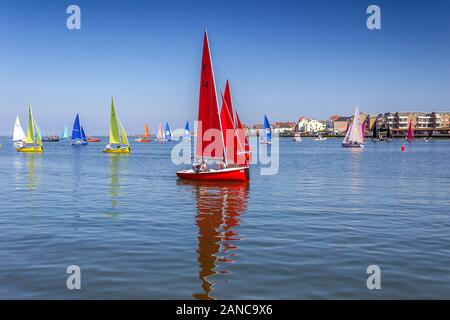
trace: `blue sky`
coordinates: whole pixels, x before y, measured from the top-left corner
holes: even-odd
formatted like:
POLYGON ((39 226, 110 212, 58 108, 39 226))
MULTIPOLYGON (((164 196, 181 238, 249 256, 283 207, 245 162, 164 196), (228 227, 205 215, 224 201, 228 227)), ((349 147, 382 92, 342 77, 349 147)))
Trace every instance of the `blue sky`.
POLYGON ((319 0, 313 1, 191 1, 46 1, 0 0, 0 134, 10 134, 16 114, 25 122, 27 102, 31 98, 36 118, 43 133, 59 133, 66 123, 70 128, 77 111, 89 134, 104 134, 108 132, 110 96, 114 95, 119 116, 130 134, 143 131, 143 123, 149 123, 153 131, 159 122, 169 120, 173 127, 183 127, 186 120, 195 121, 197 113, 200 65, 203 31, 208 28, 217 85, 223 89, 226 79, 230 79, 234 102, 245 124, 261 122, 265 113, 271 121, 295 120, 300 116, 324 119, 333 114, 350 115, 357 104, 362 111, 373 113, 401 110, 450 110, 450 0, 421 1, 366 1, 362 0, 332 1, 319 0), (381 6, 382 30, 371 31, 366 28, 366 9, 371 3, 381 6), (81 6, 82 29, 69 31, 66 27, 66 9, 71 3, 81 6))

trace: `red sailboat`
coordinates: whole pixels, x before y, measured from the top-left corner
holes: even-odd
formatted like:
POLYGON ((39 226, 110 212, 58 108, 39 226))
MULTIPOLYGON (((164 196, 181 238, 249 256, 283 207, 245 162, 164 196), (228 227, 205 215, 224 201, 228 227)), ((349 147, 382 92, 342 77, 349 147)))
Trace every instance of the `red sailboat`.
POLYGON ((213 69, 207 33, 205 31, 202 57, 200 87, 197 133, 195 153, 195 162, 192 169, 177 171, 177 176, 184 179, 206 181, 244 181, 249 180, 249 167, 242 144, 243 138, 242 139, 243 130, 236 130, 233 114, 233 109, 230 89, 228 81, 225 90, 225 96, 222 96, 222 110, 219 112, 213 69), (214 169, 207 162, 208 160, 217 162, 214 169))
POLYGON ((414 139, 414 132, 412 124, 412 121, 410 120, 408 129, 407 134, 407 140, 408 142, 412 142, 414 139))

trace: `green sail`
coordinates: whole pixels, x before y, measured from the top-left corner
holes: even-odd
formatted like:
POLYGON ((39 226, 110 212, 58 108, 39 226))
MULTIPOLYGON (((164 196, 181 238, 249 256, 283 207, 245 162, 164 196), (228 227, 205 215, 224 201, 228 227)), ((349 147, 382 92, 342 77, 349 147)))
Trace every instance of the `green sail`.
POLYGON ((110 134, 109 143, 112 144, 116 144, 120 145, 121 144, 120 135, 119 131, 117 118, 114 105, 114 101, 112 97, 111 102, 111 110, 110 129, 110 134))
POLYGON ((121 133, 122 139, 122 143, 128 147, 130 147, 130 145, 125 131, 121 121, 120 120, 121 133))
POLYGON ((43 145, 41 135, 38 127, 36 122, 34 122, 35 126, 36 138, 36 142, 34 143, 38 146, 42 146, 43 145))
POLYGON ((26 140, 25 142, 28 144, 34 144, 34 140, 35 136, 34 129, 35 125, 33 117, 31 103, 29 105, 29 109, 28 126, 26 140))

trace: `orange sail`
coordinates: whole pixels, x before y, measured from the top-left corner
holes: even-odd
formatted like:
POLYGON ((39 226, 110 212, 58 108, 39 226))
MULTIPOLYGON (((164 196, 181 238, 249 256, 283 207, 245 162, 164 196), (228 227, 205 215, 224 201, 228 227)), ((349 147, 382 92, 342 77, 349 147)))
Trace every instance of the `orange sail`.
POLYGON ((144 129, 145 130, 144 137, 149 137, 149 128, 147 124, 145 124, 144 129))
POLYGON ((221 131, 221 127, 214 76, 212 63, 207 33, 205 32, 204 37, 204 41, 202 57, 199 102, 198 117, 197 136, 195 156, 198 158, 210 158, 223 159, 223 139, 221 131))

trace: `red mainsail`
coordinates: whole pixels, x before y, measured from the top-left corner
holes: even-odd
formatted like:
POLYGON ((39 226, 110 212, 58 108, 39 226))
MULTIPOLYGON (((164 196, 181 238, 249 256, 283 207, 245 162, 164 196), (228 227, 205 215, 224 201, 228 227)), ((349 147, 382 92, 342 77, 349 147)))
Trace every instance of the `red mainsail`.
POLYGON ((204 41, 202 57, 200 87, 199 99, 198 120, 197 131, 196 150, 195 154, 197 158, 216 158, 223 159, 223 139, 221 131, 221 126, 217 98, 214 76, 212 61, 210 52, 207 32, 204 33, 204 41))

